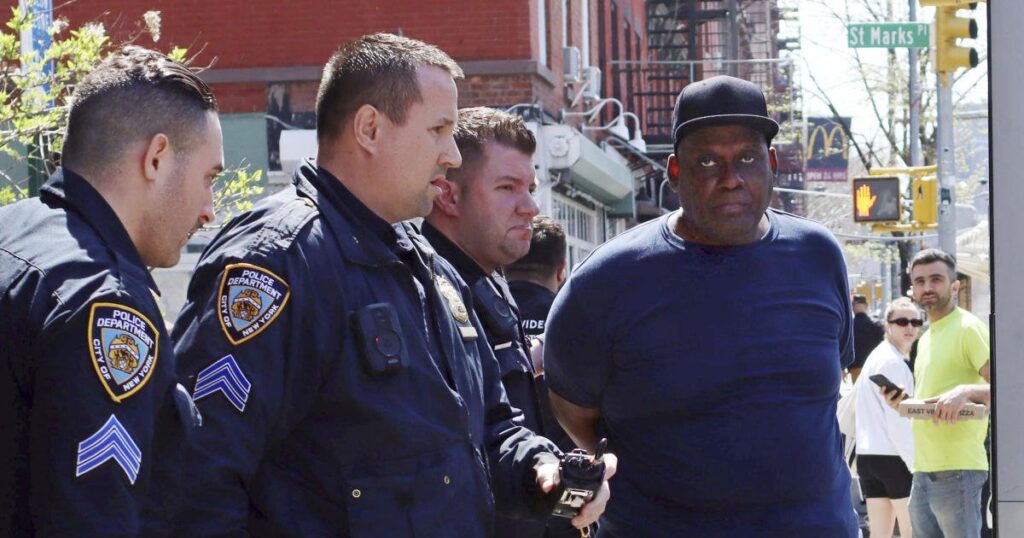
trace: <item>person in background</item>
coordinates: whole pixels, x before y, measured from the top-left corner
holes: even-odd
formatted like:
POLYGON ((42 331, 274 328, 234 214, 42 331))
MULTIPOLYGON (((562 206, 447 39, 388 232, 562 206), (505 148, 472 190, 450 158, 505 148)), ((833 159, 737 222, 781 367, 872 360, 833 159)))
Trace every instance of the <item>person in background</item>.
POLYGON ((868 301, 864 295, 857 294, 853 296, 854 328, 854 361, 848 368, 852 378, 852 382, 856 382, 866 359, 884 338, 884 328, 867 313, 868 307, 868 301))
MULTIPOLYGON (((533 218, 533 233, 529 251, 526 255, 505 267, 505 273, 512 293, 519 307, 524 331, 531 336, 538 336, 544 333, 546 319, 556 295, 568 276, 567 245, 564 229, 558 222, 547 216, 539 215, 533 218)), ((539 376, 542 372, 542 365, 537 371, 539 376)))
POLYGON ((908 505, 912 480, 911 471, 914 461, 914 448, 911 419, 901 416, 888 405, 870 376, 881 375, 912 393, 914 389, 913 375, 907 363, 911 347, 918 337, 919 330, 923 323, 920 311, 909 298, 901 297, 890 303, 884 312, 885 338, 868 356, 861 372, 863 378, 855 385, 857 468, 863 494, 866 499, 871 538, 887 538, 892 536, 894 525, 898 519, 901 538, 911 538, 912 528, 908 505))
MULTIPOLYGON (((955 298, 960 288, 954 257, 939 249, 925 249, 915 255, 909 265, 914 301, 928 314, 929 328, 920 339, 914 370, 915 384, 913 398, 937 405, 933 420, 915 419, 912 423, 915 445, 910 511, 915 534, 925 538, 979 536, 982 528, 981 492, 987 480, 989 464, 984 442, 988 428, 988 420, 960 420, 959 411, 968 403, 991 404, 989 327, 972 313, 957 306, 955 298)), ((889 404, 895 408, 908 391, 887 391, 881 388, 889 404)))

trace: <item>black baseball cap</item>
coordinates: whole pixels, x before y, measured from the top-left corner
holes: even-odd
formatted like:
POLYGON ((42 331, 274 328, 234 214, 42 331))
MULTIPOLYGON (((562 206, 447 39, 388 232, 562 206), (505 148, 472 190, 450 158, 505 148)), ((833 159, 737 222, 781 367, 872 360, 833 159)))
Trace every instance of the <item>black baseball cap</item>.
POLYGON ((720 75, 689 84, 682 89, 675 103, 673 133, 675 147, 686 136, 700 128, 715 125, 743 125, 764 133, 769 144, 779 130, 779 125, 768 116, 766 100, 764 94, 757 85, 746 80, 724 75, 720 75))

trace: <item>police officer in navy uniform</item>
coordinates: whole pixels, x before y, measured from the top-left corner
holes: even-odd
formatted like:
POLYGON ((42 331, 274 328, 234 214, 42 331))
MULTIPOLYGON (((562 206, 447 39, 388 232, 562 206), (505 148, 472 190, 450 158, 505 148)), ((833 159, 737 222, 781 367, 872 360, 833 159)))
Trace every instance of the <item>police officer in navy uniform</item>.
POLYGON ((536 380, 545 435, 564 450, 572 450, 575 445, 557 421, 549 402, 543 364, 543 337, 546 319, 557 292, 567 279, 566 237, 562 226, 550 217, 539 215, 533 218, 533 232, 528 254, 505 266, 505 273, 509 283, 509 288, 521 312, 523 330, 531 339, 530 353, 536 374, 536 380))
POLYGON ((505 273, 509 283, 509 288, 519 307, 524 331, 529 336, 540 336, 544 333, 546 319, 557 292, 567 279, 566 237, 562 226, 551 217, 540 215, 533 218, 533 234, 528 253, 505 267, 505 273))
MULTIPOLYGON (((535 432, 543 433, 535 376, 528 352, 529 346, 519 321, 519 312, 500 268, 525 254, 530 245, 532 217, 539 212, 533 195, 537 185, 531 158, 536 148, 536 139, 520 117, 486 107, 460 109, 454 137, 462 158, 462 166, 449 170, 440 195, 434 201, 434 208, 423 223, 423 234, 437 251, 456 268, 471 290, 474 310, 498 361, 503 385, 512 405, 523 412, 526 426, 535 432)), ((498 518, 496 535, 522 538, 545 536, 544 522, 498 518)))
MULTIPOLYGON (((452 135, 457 119, 455 79, 463 73, 445 53, 423 42, 377 33, 344 45, 327 63, 317 101, 318 156, 298 169, 292 185, 231 222, 207 248, 190 285, 187 303, 173 331, 184 377, 189 379, 205 423, 197 437, 195 463, 186 472, 193 489, 181 522, 183 535, 334 536, 490 536, 496 509, 522 516, 544 512, 543 494, 557 482, 557 447, 523 427, 523 415, 510 406, 500 381, 499 368, 460 277, 405 220, 429 213, 446 171, 462 163, 452 135)), ((579 517, 583 523, 597 518, 608 497, 607 484, 579 517)))
POLYGON ((0 536, 156 536, 169 532, 167 520, 181 491, 175 477, 182 466, 182 444, 199 419, 184 388, 175 382, 175 359, 154 294, 158 291, 146 267, 172 267, 191 232, 213 219, 211 181, 222 169, 222 138, 214 97, 204 83, 185 67, 154 51, 128 46, 106 58, 79 83, 72 98, 61 167, 42 188, 40 196, 0 208, 0 361, 3 365, 0 386, 4 430, 0 450, 8 459, 0 471, 0 536))

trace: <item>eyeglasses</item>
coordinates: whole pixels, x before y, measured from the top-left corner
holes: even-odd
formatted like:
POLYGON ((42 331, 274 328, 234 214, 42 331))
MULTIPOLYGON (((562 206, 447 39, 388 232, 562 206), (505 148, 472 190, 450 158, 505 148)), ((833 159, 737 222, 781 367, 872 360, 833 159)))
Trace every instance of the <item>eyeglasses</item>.
POLYGON ((924 321, 920 319, 897 318, 895 319, 888 320, 888 324, 889 323, 895 324, 901 327, 907 327, 909 324, 916 328, 923 327, 924 321))

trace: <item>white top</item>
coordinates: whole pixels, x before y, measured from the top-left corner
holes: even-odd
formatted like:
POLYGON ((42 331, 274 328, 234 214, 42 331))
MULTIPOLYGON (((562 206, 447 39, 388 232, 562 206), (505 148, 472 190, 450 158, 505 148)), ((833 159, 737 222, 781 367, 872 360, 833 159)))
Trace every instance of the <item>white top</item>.
POLYGON ((856 450, 859 455, 893 455, 901 457, 908 469, 913 468, 914 456, 914 443, 911 423, 911 419, 899 416, 898 412, 887 405, 878 387, 869 377, 880 373, 896 384, 904 387, 906 394, 914 394, 914 378, 904 356, 887 340, 883 340, 871 353, 866 360, 855 385, 856 450))

